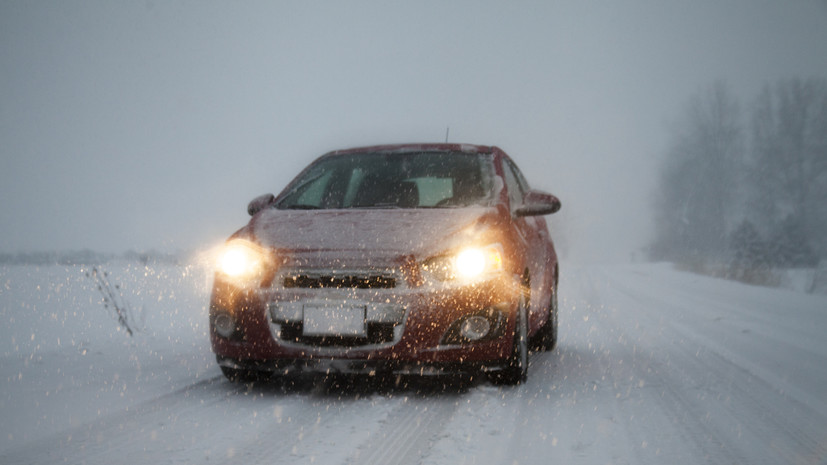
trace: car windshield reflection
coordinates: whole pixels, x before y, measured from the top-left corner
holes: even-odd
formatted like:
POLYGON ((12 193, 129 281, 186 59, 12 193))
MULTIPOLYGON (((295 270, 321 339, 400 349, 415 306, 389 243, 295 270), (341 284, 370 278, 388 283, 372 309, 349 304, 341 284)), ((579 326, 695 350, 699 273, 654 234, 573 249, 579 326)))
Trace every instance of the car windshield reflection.
POLYGON ((491 156, 486 154, 431 152, 414 153, 361 153, 329 156, 312 165, 288 187, 277 202, 277 208, 303 210, 361 208, 446 208, 476 205, 488 205, 492 193, 491 156))

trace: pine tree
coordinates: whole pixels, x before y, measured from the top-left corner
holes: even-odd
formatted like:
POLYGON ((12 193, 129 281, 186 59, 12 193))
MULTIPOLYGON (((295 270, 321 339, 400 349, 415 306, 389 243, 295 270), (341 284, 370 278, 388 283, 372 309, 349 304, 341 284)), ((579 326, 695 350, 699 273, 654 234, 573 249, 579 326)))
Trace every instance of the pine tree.
POLYGON ((768 246, 752 223, 745 219, 730 235, 730 248, 733 258, 730 264, 729 278, 751 283, 761 283, 769 272, 768 253, 768 246))
POLYGON ((788 215, 780 224, 776 226, 775 231, 770 242, 772 246, 769 257, 770 264, 777 267, 796 267, 817 266, 818 259, 811 246, 803 224, 792 215, 788 215))

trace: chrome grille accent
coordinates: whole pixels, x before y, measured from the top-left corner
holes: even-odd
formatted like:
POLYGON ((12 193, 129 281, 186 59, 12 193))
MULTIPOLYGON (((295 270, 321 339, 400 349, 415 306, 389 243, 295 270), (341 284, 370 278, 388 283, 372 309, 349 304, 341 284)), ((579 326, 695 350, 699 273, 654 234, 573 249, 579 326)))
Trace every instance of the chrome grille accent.
POLYGON ((281 280, 282 286, 287 289, 391 289, 396 288, 401 280, 392 271, 382 271, 368 270, 364 271, 344 270, 317 270, 311 271, 298 270, 285 272, 281 280))

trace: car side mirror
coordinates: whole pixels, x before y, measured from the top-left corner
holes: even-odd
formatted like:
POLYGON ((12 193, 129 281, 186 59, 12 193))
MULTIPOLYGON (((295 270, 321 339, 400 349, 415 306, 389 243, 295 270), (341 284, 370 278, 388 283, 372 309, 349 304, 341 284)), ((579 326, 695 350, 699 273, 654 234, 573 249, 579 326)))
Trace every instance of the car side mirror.
POLYGON ((248 204, 247 211, 250 216, 254 215, 260 211, 274 204, 275 200, 275 196, 270 193, 259 196, 255 198, 248 204))
POLYGON ((517 217, 534 216, 552 214, 558 211, 561 207, 561 201, 555 196, 545 192, 534 190, 530 190, 526 194, 522 205, 516 209, 515 213, 517 217))

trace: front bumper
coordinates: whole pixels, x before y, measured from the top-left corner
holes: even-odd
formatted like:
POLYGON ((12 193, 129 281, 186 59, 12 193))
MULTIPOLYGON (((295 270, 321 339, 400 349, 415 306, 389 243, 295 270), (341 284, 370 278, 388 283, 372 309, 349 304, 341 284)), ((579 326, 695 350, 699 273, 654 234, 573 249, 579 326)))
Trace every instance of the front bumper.
POLYGON ((488 371, 496 369, 511 353, 514 323, 520 287, 514 280, 503 277, 473 284, 429 286, 398 289, 299 289, 271 288, 243 289, 216 277, 210 307, 211 343, 219 364, 228 368, 273 371, 289 371, 295 369, 328 372, 366 373, 385 372, 420 374, 447 371, 488 371), (471 316, 488 322, 488 331, 472 340, 462 335, 461 326, 471 316), (232 320, 232 331, 228 333, 226 316, 232 320))
POLYGON ((374 376, 389 375, 433 376, 463 374, 473 375, 500 371, 503 367, 499 361, 455 362, 414 362, 408 361, 372 359, 368 360, 311 358, 301 359, 286 359, 264 360, 237 359, 216 355, 218 365, 227 368, 257 372, 269 372, 281 375, 290 375, 307 373, 336 374, 350 374, 374 376))

